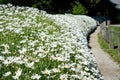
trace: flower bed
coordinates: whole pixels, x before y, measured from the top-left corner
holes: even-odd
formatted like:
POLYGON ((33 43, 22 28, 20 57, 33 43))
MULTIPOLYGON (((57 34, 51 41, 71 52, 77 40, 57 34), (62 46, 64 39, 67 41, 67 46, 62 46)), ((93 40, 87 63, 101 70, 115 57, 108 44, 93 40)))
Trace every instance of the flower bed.
POLYGON ((91 53, 93 52, 88 47, 87 37, 89 32, 91 32, 96 26, 95 21, 91 18, 87 16, 79 15, 73 15, 69 14, 63 15, 51 15, 39 10, 35 8, 25 7, 15 7, 9 4, 7 5, 0 5, 0 79, 6 80, 10 79, 10 80, 14 79, 25 80, 37 79, 42 80, 103 80, 103 76, 101 75, 99 71, 93 55, 91 53))

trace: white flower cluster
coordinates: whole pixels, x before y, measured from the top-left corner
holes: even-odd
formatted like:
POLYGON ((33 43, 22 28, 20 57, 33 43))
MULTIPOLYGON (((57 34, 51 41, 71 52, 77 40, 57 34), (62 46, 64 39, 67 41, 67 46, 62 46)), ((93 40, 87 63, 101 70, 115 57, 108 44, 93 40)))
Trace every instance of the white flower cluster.
POLYGON ((73 15, 69 14, 61 15, 54 15, 48 14, 44 11, 40 11, 36 8, 13 6, 10 4, 6 5, 0 5, 0 79, 6 80, 10 79, 21 80, 52 80, 104 80, 98 69, 98 67, 92 54, 90 53, 92 53, 91 49, 88 48, 88 43, 87 39, 88 33, 92 31, 96 26, 95 21, 91 18, 87 16, 79 15, 73 15))

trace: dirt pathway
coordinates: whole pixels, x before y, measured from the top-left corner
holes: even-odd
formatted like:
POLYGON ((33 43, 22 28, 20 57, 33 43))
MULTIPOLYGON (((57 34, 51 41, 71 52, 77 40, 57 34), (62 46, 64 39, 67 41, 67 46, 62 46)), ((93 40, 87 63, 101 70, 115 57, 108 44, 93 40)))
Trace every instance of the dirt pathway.
POLYGON ((91 34, 90 39, 90 45, 92 49, 93 53, 93 55, 94 55, 97 62, 99 68, 105 79, 106 80, 120 80, 120 67, 112 60, 108 54, 101 49, 99 43, 98 44, 98 39, 97 35, 100 29, 99 26, 93 34, 91 34))

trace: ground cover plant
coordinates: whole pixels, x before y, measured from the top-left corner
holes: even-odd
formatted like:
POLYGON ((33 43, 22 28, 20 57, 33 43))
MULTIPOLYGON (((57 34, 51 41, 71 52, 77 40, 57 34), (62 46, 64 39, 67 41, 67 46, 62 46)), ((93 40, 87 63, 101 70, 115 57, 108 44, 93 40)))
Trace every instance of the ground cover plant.
POLYGON ((108 52, 113 59, 119 64, 120 64, 120 59, 118 55, 118 32, 120 31, 120 27, 114 26, 109 26, 108 28, 109 32, 112 28, 114 31, 114 49, 110 49, 109 47, 109 43, 105 43, 107 42, 102 38, 100 34, 98 34, 98 40, 100 44, 101 48, 102 48, 107 52, 108 52))
POLYGON ((41 11, 35 8, 25 7, 13 6, 10 4, 6 5, 0 5, 0 79, 3 80, 14 80, 12 79, 19 80, 35 80, 33 79, 42 80, 103 80, 103 76, 100 73, 97 65, 93 55, 91 49, 88 48, 88 44, 87 39, 88 33, 94 29, 96 25, 95 23, 96 23, 92 18, 85 16, 81 15, 73 15, 69 14, 63 15, 52 15, 48 14, 44 11, 41 11))

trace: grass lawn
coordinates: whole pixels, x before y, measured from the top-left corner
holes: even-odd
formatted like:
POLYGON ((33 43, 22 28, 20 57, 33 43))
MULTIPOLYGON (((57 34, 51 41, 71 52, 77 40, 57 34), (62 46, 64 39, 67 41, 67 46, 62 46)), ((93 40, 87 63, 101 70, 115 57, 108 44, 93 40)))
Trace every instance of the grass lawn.
POLYGON ((108 30, 113 29, 114 31, 114 49, 110 49, 109 46, 109 44, 105 41, 104 40, 101 36, 102 35, 98 34, 98 41, 100 45, 103 50, 109 53, 109 54, 114 60, 116 62, 120 65, 120 56, 118 56, 118 32, 120 32, 120 27, 113 26, 109 26, 108 30))

